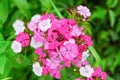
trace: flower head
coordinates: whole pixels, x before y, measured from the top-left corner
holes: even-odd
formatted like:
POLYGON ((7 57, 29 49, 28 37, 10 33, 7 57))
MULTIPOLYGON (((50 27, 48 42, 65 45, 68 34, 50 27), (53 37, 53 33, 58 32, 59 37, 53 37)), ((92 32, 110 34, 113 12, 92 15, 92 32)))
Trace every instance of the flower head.
POLYGON ((85 6, 79 5, 77 8, 77 13, 84 17, 84 20, 92 15, 91 14, 91 13, 89 9, 85 6))
POLYGON ((60 51, 62 55, 63 55, 65 59, 69 60, 73 60, 76 56, 77 58, 78 52, 78 48, 76 44, 66 43, 68 44, 64 44, 66 45, 60 47, 60 51))
POLYGON ((52 24, 51 23, 51 19, 49 18, 45 20, 39 22, 38 27, 41 31, 46 32, 50 27, 51 29, 52 24))
POLYGON ((90 78, 91 77, 93 72, 94 72, 94 69, 89 65, 85 65, 85 67, 80 67, 80 69, 79 70, 81 75, 85 77, 90 78))
POLYGON ((13 41, 11 47, 15 53, 20 53, 22 51, 22 47, 21 43, 17 41, 13 41))
POLYGON ((30 38, 29 34, 22 32, 24 33, 20 33, 16 38, 16 41, 20 42, 22 45, 22 47, 28 46, 30 42, 30 38))
POLYGON ((33 71, 37 76, 41 76, 42 74, 43 69, 42 68, 38 62, 36 62, 32 65, 33 71))
POLYGON ((32 37, 30 44, 30 46, 36 49, 37 48, 42 46, 43 44, 40 42, 35 41, 34 37, 32 37))
POLYGON ((13 27, 15 31, 15 35, 17 35, 22 32, 24 32, 25 29, 24 22, 20 20, 17 20, 13 23, 13 27))

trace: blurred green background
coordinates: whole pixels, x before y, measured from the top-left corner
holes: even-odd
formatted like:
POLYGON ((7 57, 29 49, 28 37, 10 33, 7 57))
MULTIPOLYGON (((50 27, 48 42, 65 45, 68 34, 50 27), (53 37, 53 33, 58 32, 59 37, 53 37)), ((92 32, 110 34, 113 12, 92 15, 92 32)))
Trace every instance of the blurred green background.
MULTIPOLYGON (((99 54, 102 60, 102 69, 108 73, 108 77, 107 80, 120 80, 120 0, 52 0, 56 6, 63 16, 67 18, 71 18, 69 12, 69 10, 74 8, 79 5, 84 5, 88 7, 92 13, 92 15, 88 21, 84 25, 90 29, 91 29, 92 33, 92 35, 91 33, 93 39, 95 48, 99 54)), ((21 19, 22 20, 26 23, 29 22, 31 17, 36 14, 53 13, 57 16, 56 12, 53 8, 49 1, 50 0, 0 0, 0 80, 47 80, 53 80, 53 78, 49 76, 50 77, 45 77, 41 79, 35 76, 32 71, 31 64, 32 66, 32 62, 31 60, 33 55, 30 55, 31 52, 28 52, 27 57, 22 54, 16 54, 11 50, 10 45, 11 47, 11 42, 15 39, 14 30, 12 26, 13 22, 17 19, 21 19)))

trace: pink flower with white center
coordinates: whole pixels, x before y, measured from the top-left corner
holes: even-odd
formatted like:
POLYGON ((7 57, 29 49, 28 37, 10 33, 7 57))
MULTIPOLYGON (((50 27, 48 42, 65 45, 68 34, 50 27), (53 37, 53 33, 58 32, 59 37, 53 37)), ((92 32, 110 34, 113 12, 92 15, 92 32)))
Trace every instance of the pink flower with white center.
POLYGON ((20 33, 16 38, 16 41, 20 42, 22 45, 22 47, 28 46, 30 42, 30 37, 28 33, 25 33, 24 32, 20 33))
POLYGON ((38 25, 38 27, 41 31, 45 32, 50 28, 52 27, 51 20, 49 17, 48 19, 40 21, 38 25))
POLYGON ((17 35, 22 32, 24 32, 25 29, 24 22, 20 20, 17 20, 13 23, 13 27, 16 33, 14 34, 17 35))
POLYGON ((39 63, 37 62, 35 62, 32 66, 34 74, 38 75, 36 76, 41 76, 43 71, 43 70, 39 63))
POLYGON ((42 44, 46 43, 46 39, 43 37, 45 37, 45 33, 43 32, 35 31, 34 33, 34 37, 33 35, 35 41, 37 42, 41 42, 42 44))
POLYGON ((69 43, 65 44, 65 45, 60 47, 60 51, 64 58, 68 60, 73 60, 76 56, 77 58, 77 56, 79 52, 78 53, 78 48, 77 44, 74 44, 69 43))
POLYGON ((82 58, 81 62, 87 61, 86 60, 89 55, 89 50, 85 51, 82 53, 82 58))
POLYGON ((79 5, 77 8, 77 13, 84 17, 84 19, 85 19, 91 16, 91 13, 89 9, 85 6, 79 5))
POLYGON ((30 44, 30 46, 36 49, 39 47, 41 47, 43 44, 39 41, 40 42, 35 41, 34 37, 32 37, 30 44))
POLYGON ((92 77, 92 72, 93 74, 94 70, 90 65, 85 65, 84 67, 80 67, 79 72, 80 70, 80 75, 81 75, 88 78, 92 77))
POLYGON ((38 28, 37 24, 34 22, 32 21, 28 23, 27 26, 29 30, 34 31, 38 28))
POLYGON ((20 53, 22 50, 22 44, 21 43, 17 41, 13 41, 11 47, 15 53, 20 53))

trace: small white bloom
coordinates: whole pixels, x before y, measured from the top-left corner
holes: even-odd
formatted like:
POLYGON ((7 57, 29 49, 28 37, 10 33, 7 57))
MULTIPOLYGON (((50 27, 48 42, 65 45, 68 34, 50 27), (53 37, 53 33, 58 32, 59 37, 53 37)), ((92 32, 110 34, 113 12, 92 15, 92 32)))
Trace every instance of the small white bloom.
POLYGON ((42 46, 43 44, 40 42, 36 42, 33 37, 32 37, 31 41, 30 46, 36 49, 37 48, 42 46))
POLYGON ((84 62, 86 60, 89 55, 89 50, 85 51, 82 53, 82 58, 81 62, 84 62))
POLYGON ((24 22, 20 20, 17 20, 13 23, 13 27, 16 33, 14 34, 17 35, 22 32, 24 32, 25 29, 24 22))
POLYGON ((15 53, 20 53, 22 50, 22 46, 20 42, 14 41, 13 40, 11 47, 15 53))
POLYGON ((37 14, 35 15, 31 18, 31 21, 36 22, 38 22, 41 16, 42 15, 37 14))
POLYGON ((80 67, 80 69, 79 70, 81 75, 85 77, 90 78, 91 77, 93 72, 94 72, 94 69, 89 65, 85 65, 85 67, 80 67))
POLYGON ((52 23, 51 25, 51 21, 48 17, 48 19, 44 20, 40 22, 39 21, 38 27, 40 30, 46 32, 50 27, 51 29, 52 23))
POLYGON ((38 62, 36 62, 32 65, 33 71, 37 76, 41 76, 42 74, 43 69, 42 68, 38 62))

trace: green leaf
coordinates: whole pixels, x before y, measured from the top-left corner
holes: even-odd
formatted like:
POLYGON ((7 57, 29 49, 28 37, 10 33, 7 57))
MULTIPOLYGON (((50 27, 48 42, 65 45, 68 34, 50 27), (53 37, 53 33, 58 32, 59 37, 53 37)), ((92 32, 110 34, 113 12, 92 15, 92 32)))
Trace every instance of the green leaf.
POLYGON ((31 15, 30 11, 30 7, 27 1, 25 0, 13 0, 14 4, 18 7, 22 14, 28 18, 29 19, 31 15))
POLYGON ((120 65, 120 57, 119 59, 120 54, 120 50, 118 50, 118 54, 116 54, 114 62, 111 68, 110 68, 113 73, 115 69, 115 68, 120 65))
POLYGON ((17 54, 12 57, 11 58, 12 63, 13 67, 15 67, 17 69, 23 69, 29 66, 30 64, 30 60, 28 59, 29 58, 24 55, 20 54, 17 54))
POLYGON ((113 27, 115 23, 116 16, 114 12, 115 11, 109 10, 109 18, 111 27, 113 27))
POLYGON ((51 6, 52 7, 48 0, 39 0, 39 1, 41 4, 42 9, 41 7, 42 11, 46 11, 45 12, 50 10, 51 6))
POLYGON ((65 68, 61 70, 61 75, 62 75, 60 80, 68 80, 68 78, 66 68, 65 68))
POLYGON ((96 51, 93 46, 90 46, 89 49, 92 54, 94 57, 96 61, 96 66, 100 66, 101 64, 101 59, 99 55, 96 51))
POLYGON ((11 68, 11 62, 12 64, 11 60, 8 59, 6 55, 6 63, 4 67, 4 72, 1 76, 0 74, 0 80, 6 80, 4 79, 8 80, 8 78, 11 78, 7 76, 9 75, 11 68))
POLYGON ((7 0, 1 0, 0 3, 0 23, 2 23, 2 24, 6 21, 9 14, 9 3, 8 5, 9 1, 7 0))
POLYGON ((111 30, 109 30, 110 35, 112 39, 111 40, 115 42, 115 41, 119 40, 119 36, 115 31, 111 30))
POLYGON ((59 18, 63 18, 62 14, 61 14, 55 5, 52 0, 48 0, 53 7, 57 14, 59 18))
POLYGON ((87 34, 92 35, 91 28, 91 24, 87 22, 82 22, 81 26, 85 27, 84 28, 84 33, 87 34))
POLYGON ((90 63, 91 65, 94 64, 94 58, 90 53, 90 55, 87 59, 90 63))
POLYGON ((111 77, 109 76, 108 75, 106 80, 115 80, 111 77))
POLYGON ((109 8, 113 8, 117 5, 118 1, 119 0, 107 0, 107 3, 106 3, 109 8))
POLYGON ((92 16, 90 17, 93 19, 98 19, 102 21, 103 20, 107 17, 104 16, 106 16, 107 10, 102 7, 98 6, 96 6, 94 11, 93 12, 92 16), (98 15, 99 15, 99 16, 98 17, 98 15))
POLYGON ((4 39, 1 33, 0 34, 0 41, 4 41, 4 39))
POLYGON ((41 76, 40 76, 38 80, 54 80, 53 76, 52 78, 48 73, 47 75, 41 76))
POLYGON ((7 47, 10 43, 9 41, 1 41, 0 44, 0 54, 1 54, 5 51, 7 47))
POLYGON ((2 28, 3 28, 2 22, 0 22, 0 32, 2 32, 2 28))
POLYGON ((5 78, 0 80, 11 80, 12 78, 13 77, 9 77, 5 78))
POLYGON ((6 58, 5 54, 0 54, 0 74, 3 74, 6 62, 6 58))
POLYGON ((120 17, 116 26, 116 33, 119 33, 120 31, 120 17))

